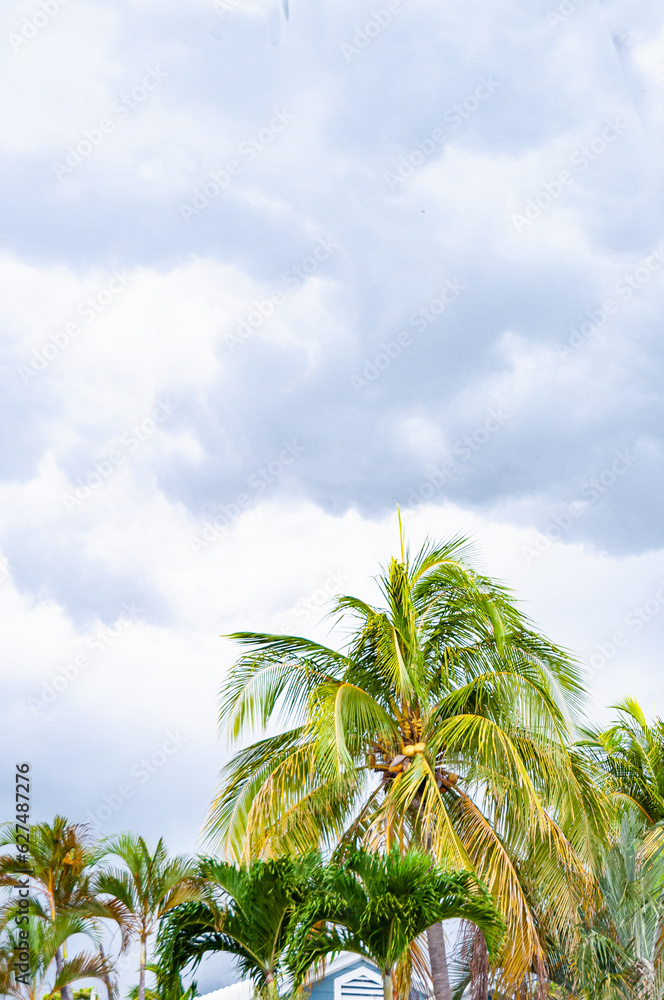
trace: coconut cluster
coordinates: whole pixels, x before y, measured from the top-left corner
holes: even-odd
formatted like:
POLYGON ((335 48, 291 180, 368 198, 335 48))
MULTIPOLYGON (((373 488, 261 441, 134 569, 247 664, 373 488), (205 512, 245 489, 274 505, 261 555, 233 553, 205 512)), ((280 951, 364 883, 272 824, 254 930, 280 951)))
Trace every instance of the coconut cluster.
MULTIPOLYGON (((375 753, 370 754, 368 758, 368 766, 373 770, 383 774, 383 783, 386 783, 401 773, 407 770, 416 754, 423 754, 427 746, 424 741, 403 746, 403 751, 391 757, 383 750, 381 754, 382 760, 378 761, 375 753)), ((441 791, 450 790, 459 780, 458 775, 445 769, 442 765, 437 764, 435 770, 436 784, 441 791)))

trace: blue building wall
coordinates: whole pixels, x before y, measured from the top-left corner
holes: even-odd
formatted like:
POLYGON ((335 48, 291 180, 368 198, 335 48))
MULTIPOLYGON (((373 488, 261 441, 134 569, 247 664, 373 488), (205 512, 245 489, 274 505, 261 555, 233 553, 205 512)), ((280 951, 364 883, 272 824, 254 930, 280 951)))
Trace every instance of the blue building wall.
POLYGON ((360 957, 358 957, 357 961, 344 967, 344 968, 326 975, 324 979, 320 980, 314 984, 309 995, 311 1000, 334 1000, 334 981, 340 976, 344 976, 351 972, 366 969, 375 973, 378 971, 374 965, 360 957))

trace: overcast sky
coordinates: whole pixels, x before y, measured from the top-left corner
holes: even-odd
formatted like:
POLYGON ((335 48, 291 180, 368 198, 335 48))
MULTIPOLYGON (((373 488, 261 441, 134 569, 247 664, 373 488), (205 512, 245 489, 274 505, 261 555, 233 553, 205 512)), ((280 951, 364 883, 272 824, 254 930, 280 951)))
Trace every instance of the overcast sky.
POLYGON ((62 812, 105 833, 130 828, 179 850, 193 850, 227 750, 215 731, 216 692, 235 651, 220 635, 235 629, 287 630, 325 637, 319 618, 326 597, 341 590, 373 597, 372 577, 397 546, 396 505, 401 504, 413 543, 463 530, 476 540, 478 565, 511 585, 537 624, 587 663, 593 717, 630 692, 652 713, 664 705, 661 654, 664 623, 662 396, 664 73, 664 10, 655 0, 291 0, 289 16, 278 0, 6 0, 1 9, 0 328, 2 332, 0 563, 2 801, 9 816, 14 761, 32 761, 35 821, 62 812))

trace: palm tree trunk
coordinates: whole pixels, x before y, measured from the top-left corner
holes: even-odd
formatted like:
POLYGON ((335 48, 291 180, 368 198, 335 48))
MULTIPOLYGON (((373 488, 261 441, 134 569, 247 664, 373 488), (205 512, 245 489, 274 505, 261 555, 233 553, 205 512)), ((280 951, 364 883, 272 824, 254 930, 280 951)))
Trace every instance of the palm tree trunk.
MULTIPOLYGON (((103 977, 103 981, 106 986, 109 1000, 114 994, 114 984, 112 980, 112 974, 108 965, 103 945, 99 944, 99 950, 100 954, 106 966, 106 971, 103 977)), ((93 992, 90 997, 90 1000, 95 1000, 98 995, 93 987, 93 992)))
POLYGON ((427 938, 435 1000, 452 1000, 452 995, 448 970, 444 932, 442 922, 431 926, 427 931, 427 938))
POLYGON ((393 987, 391 971, 387 971, 383 970, 383 986, 384 1000, 393 1000, 393 987))
MULTIPOLYGON (((66 940, 62 947, 57 949, 55 956, 57 974, 58 976, 62 973, 66 956, 66 940)), ((55 899, 51 885, 49 885, 48 899, 49 903, 51 922, 55 924, 56 916, 56 912, 55 899)), ((60 989, 61 1000, 73 1000, 71 989, 68 984, 60 989)))
POLYGON ((273 970, 271 968, 266 975, 266 981, 268 997, 277 998, 279 997, 277 986, 276 978, 273 970))
POLYGON ((140 955, 139 989, 138 992, 138 1000, 145 1000, 145 978, 146 956, 146 943, 144 938, 141 938, 140 955))
MULTIPOLYGON (((58 947, 55 956, 57 975, 60 975, 64 966, 64 960, 62 950, 58 947)), ((61 1000, 72 1000, 72 994, 70 985, 61 986, 60 992, 61 1000)))

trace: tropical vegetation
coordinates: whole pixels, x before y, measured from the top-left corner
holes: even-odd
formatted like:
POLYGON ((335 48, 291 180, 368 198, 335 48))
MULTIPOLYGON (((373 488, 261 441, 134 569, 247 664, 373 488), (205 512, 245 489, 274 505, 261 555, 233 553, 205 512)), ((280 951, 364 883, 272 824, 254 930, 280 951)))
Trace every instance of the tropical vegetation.
MULTIPOLYGON (((31 960, 37 962, 34 973, 44 983, 53 963, 55 971, 53 990, 60 990, 63 1000, 73 1000, 71 984, 81 978, 93 976, 103 981, 110 996, 114 992, 113 974, 99 943, 99 920, 111 921, 120 927, 123 943, 126 943, 126 928, 116 904, 112 901, 101 901, 92 884, 93 873, 100 853, 84 826, 70 823, 63 816, 56 816, 52 824, 43 823, 32 826, 30 831, 29 930, 31 960), (66 942, 73 934, 84 934, 96 944, 95 953, 86 955, 84 964, 66 959, 66 942), (72 974, 79 968, 84 970, 72 978, 72 974)), ((3 943, 5 957, 11 956, 17 945, 16 933, 21 939, 18 892, 24 893, 26 867, 18 852, 0 855, 0 886, 14 891, 0 909, 0 927, 9 931, 3 943)), ((16 848, 17 831, 14 824, 6 823, 1 831, 0 846, 16 848)))
MULTIPOLYGON (((536 630, 503 585, 471 568, 464 539, 426 545, 411 557, 402 534, 400 558, 393 558, 379 580, 383 601, 378 607, 352 596, 338 597, 334 610, 347 636, 339 650, 299 637, 242 632, 232 635, 246 650, 229 673, 222 691, 220 722, 233 742, 244 741, 261 728, 268 734, 237 751, 223 770, 221 788, 210 810, 207 838, 226 856, 245 860, 360 842, 375 850, 416 845, 450 866, 473 871, 488 885, 506 920, 505 948, 499 959, 501 989, 513 992, 545 977, 546 958, 539 930, 543 911, 557 924, 572 924, 611 822, 612 807, 596 778, 592 760, 574 746, 575 723, 580 719, 583 686, 573 659, 536 630)), ((442 929, 435 924, 428 933, 437 1000, 450 997, 442 929)))
POLYGON ((45 921, 32 913, 25 925, 27 936, 20 934, 24 926, 9 925, 6 929, 0 949, 0 995, 37 1000, 51 994, 60 994, 64 999, 73 984, 89 978, 99 979, 107 985, 109 998, 116 996, 111 967, 98 945, 98 940, 93 936, 93 949, 79 952, 70 958, 62 957, 67 939, 77 934, 90 936, 90 931, 83 919, 74 915, 57 915, 53 921, 45 921))
POLYGON ((409 997, 414 943, 429 927, 446 919, 460 918, 472 922, 483 935, 490 955, 496 957, 504 926, 494 902, 485 886, 469 871, 452 872, 434 863, 426 853, 412 849, 403 854, 397 844, 381 855, 357 847, 340 861, 335 858, 321 869, 315 888, 297 915, 288 956, 295 984, 300 985, 311 968, 329 956, 345 952, 356 953, 373 961, 381 972, 385 1000, 393 999, 393 978, 398 980, 400 996, 409 997))
POLYGON ((396 845, 382 856, 362 849, 326 860, 313 851, 301 859, 290 857, 254 861, 246 866, 204 858, 199 860, 199 872, 209 889, 208 899, 175 908, 162 923, 159 940, 160 964, 165 985, 188 969, 193 973, 204 956, 220 950, 237 956, 240 974, 253 980, 259 994, 275 997, 302 985, 309 972, 327 958, 346 950, 372 959, 381 970, 386 1000, 392 1000, 392 976, 398 976, 407 996, 411 969, 411 945, 432 923, 448 918, 471 919, 484 934, 493 952, 505 929, 489 892, 471 872, 452 872, 432 863, 428 855, 412 850, 403 855, 396 845))
POLYGON ((129 1000, 193 1000, 202 961, 218 952, 233 956, 240 976, 253 982, 257 997, 304 996, 324 962, 342 951, 359 954, 378 966, 387 1000, 432 996, 437 1000, 524 1000, 549 994, 556 1000, 659 1000, 664 994, 664 721, 648 718, 632 697, 617 704, 611 724, 592 727, 584 716, 584 688, 578 663, 531 624, 506 586, 474 569, 468 545, 460 537, 410 553, 402 534, 400 551, 378 578, 380 598, 373 603, 346 594, 333 604, 335 641, 327 646, 304 637, 238 632, 232 637, 243 649, 221 688, 220 725, 234 746, 204 828, 211 854, 194 858, 169 855, 162 839, 154 847, 132 833, 95 842, 88 828, 60 816, 31 827, 28 859, 19 857, 15 826, 6 823, 0 837, 0 995, 25 1000, 90 1000, 92 989, 117 1000, 119 962, 135 944, 138 954, 129 1000), (452 917, 457 929, 445 943, 452 917))
POLYGON ((184 857, 169 858, 162 838, 152 851, 142 837, 125 834, 110 842, 106 850, 107 854, 118 858, 122 863, 121 867, 106 868, 97 875, 95 881, 96 893, 119 909, 123 923, 129 929, 129 936, 139 940, 139 966, 138 1000, 145 1000, 145 978, 147 959, 147 943, 165 914, 182 904, 200 897, 201 887, 195 876, 192 864, 184 857))
POLYGON ((303 859, 292 857, 253 861, 247 867, 211 858, 200 858, 197 871, 206 887, 206 898, 183 905, 172 911, 161 925, 158 943, 163 982, 169 984, 186 970, 190 974, 194 973, 204 957, 218 951, 235 955, 241 976, 252 980, 260 993, 282 993, 289 976, 286 953, 297 916, 314 886, 317 860, 310 856, 303 859))

